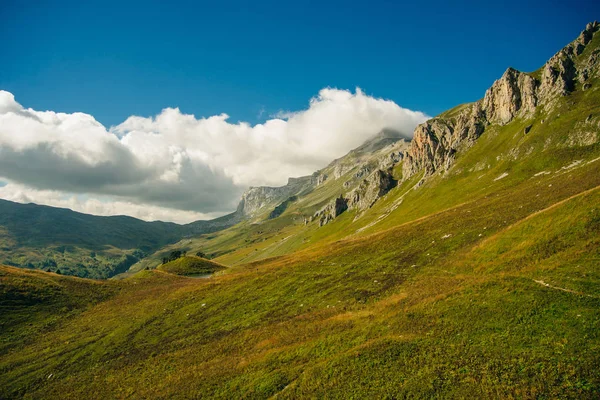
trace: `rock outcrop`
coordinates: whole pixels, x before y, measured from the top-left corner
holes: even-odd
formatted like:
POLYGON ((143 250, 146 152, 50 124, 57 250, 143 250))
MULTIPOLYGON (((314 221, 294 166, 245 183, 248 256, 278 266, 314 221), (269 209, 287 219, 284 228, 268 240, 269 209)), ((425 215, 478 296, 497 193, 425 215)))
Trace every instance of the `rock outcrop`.
POLYGON ((408 144, 404 135, 392 130, 384 130, 371 138, 357 148, 351 151, 345 156, 333 161, 326 167, 309 176, 298 178, 290 178, 286 186, 278 187, 252 187, 244 193, 236 211, 236 215, 252 219, 268 209, 272 209, 267 218, 276 218, 282 214, 291 202, 323 185, 336 184, 331 182, 343 177, 347 180, 343 183, 342 187, 350 192, 333 199, 323 208, 312 216, 304 217, 304 223, 309 223, 317 219, 322 226, 335 218, 349 207, 363 210, 371 206, 380 197, 389 191, 396 183, 391 174, 391 169, 403 160, 408 144))
POLYGON ((512 68, 508 68, 501 78, 495 82, 487 91, 481 103, 481 108, 485 116, 486 121, 491 124, 495 124, 504 125, 512 121, 516 116, 532 116, 537 105, 537 90, 539 83, 536 79, 529 75, 516 70, 512 68))
POLYGON ((323 226, 334 219, 342 213, 348 209, 348 203, 347 199, 342 196, 339 196, 330 203, 320 210, 316 212, 312 219, 309 220, 319 219, 319 226, 323 226))
POLYGON ((599 76, 599 67, 600 49, 597 49, 582 60, 578 59, 600 28, 599 22, 594 22, 588 24, 576 40, 569 44, 554 55, 544 66, 542 70, 539 95, 543 103, 551 106, 553 102, 557 97, 566 95, 575 89, 577 83, 584 85, 590 78, 599 76))
POLYGON ((408 143, 403 137, 393 131, 388 130, 380 133, 364 143, 363 145, 349 153, 349 155, 339 160, 334 161, 330 166, 336 171, 338 167, 343 166, 347 169, 341 176, 348 176, 349 171, 354 171, 344 183, 343 188, 349 191, 331 201, 327 205, 310 217, 304 219, 305 223, 309 223, 317 219, 322 227, 348 209, 356 209, 359 213, 373 206, 376 201, 398 184, 392 173, 394 167, 403 161, 408 143), (360 165, 348 163, 351 159, 362 160, 360 165))
POLYGON ((380 170, 376 170, 359 184, 358 186, 346 195, 349 210, 350 209, 358 209, 359 211, 363 211, 373 206, 374 203, 391 189, 396 186, 396 182, 391 174, 391 173, 380 170))
POLYGON ((589 79, 600 75, 600 49, 596 49, 582 59, 581 55, 600 29, 598 22, 589 23, 577 39, 558 52, 543 66, 538 80, 534 74, 528 74, 509 68, 486 92, 484 98, 464 108, 457 116, 436 118, 427 121, 416 128, 403 164, 403 179, 407 179, 421 171, 428 176, 439 170, 448 170, 453 163, 459 147, 471 147, 489 124, 505 125, 517 118, 529 118, 535 113, 538 106, 542 105, 546 111, 550 110, 560 96, 566 96, 575 89, 578 82, 583 88, 590 87, 589 79))
POLYGON ((324 184, 328 177, 328 175, 323 173, 324 174, 318 174, 317 176, 316 185, 319 186, 323 184, 324 184))
POLYGON ((254 217, 259 211, 269 207, 276 206, 288 198, 308 193, 317 185, 317 177, 313 175, 297 178, 289 178, 288 182, 285 186, 277 187, 250 187, 243 195, 236 212, 246 217, 254 217))
POLYGON ((305 219, 305 224, 318 218, 320 227, 331 221, 348 209, 355 209, 360 212, 372 207, 378 199, 385 195, 391 189, 396 186, 397 182, 389 171, 383 171, 378 169, 364 179, 352 190, 346 194, 338 197, 316 213, 308 222, 305 219))

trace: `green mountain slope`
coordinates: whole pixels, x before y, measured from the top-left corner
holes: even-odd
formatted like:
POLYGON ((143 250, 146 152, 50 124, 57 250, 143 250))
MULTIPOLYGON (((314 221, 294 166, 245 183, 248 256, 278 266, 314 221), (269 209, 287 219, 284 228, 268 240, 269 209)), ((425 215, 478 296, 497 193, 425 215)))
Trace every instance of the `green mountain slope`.
MULTIPOLYGON (((592 160, 599 156, 600 92, 599 60, 600 40, 596 25, 590 24, 578 39, 559 52, 538 73, 526 74, 509 68, 480 101, 461 105, 427 122, 416 129, 415 138, 408 147, 398 142, 390 147, 377 146, 378 152, 364 154, 358 149, 314 174, 314 181, 323 181, 288 204, 278 218, 269 219, 269 215, 288 197, 277 198, 278 202, 263 201, 262 207, 253 207, 252 219, 215 234, 187 239, 172 246, 190 251, 203 250, 226 264, 239 264, 285 254, 327 241, 332 241, 351 236, 360 236, 426 215, 471 199, 484 197, 497 190, 536 178, 535 174, 562 173, 572 164, 592 160), (358 186, 362 185, 379 170, 388 173, 399 182, 368 207, 347 209, 321 227, 315 213, 341 196, 352 199, 358 186), (392 163, 388 162, 390 154, 400 154, 392 163)), ((132 268, 153 267, 167 249, 132 268)))
MULTIPOLYGON (((419 397, 552 397, 593 398, 600 388, 598 371, 600 283, 597 267, 599 244, 600 167, 596 161, 571 172, 490 196, 363 238, 342 241, 301 252, 235 268, 208 281, 148 271, 122 281, 99 284, 119 284, 119 294, 77 315, 55 316, 61 321, 53 331, 31 335, 26 346, 19 346, 2 356, 0 385, 5 396, 76 398, 93 393, 92 397, 151 397, 264 398, 277 394, 281 397, 401 397, 409 394, 419 397)), ((11 288, 14 278, 8 276, 2 286, 11 288)), ((38 323, 35 313, 27 323, 38 323)))
POLYGON ((597 398, 600 391, 600 272, 597 265, 600 258, 600 69, 594 67, 600 51, 598 24, 590 24, 578 39, 532 77, 509 69, 481 101, 462 106, 418 127, 411 145, 395 141, 368 153, 352 152, 313 176, 283 190, 253 190, 246 220, 223 231, 186 239, 173 246, 189 252, 200 248, 230 268, 208 279, 196 279, 156 270, 143 270, 121 281, 91 281, 5 267, 2 271, 1 314, 0 397, 15 398, 411 398, 597 398), (291 196, 296 196, 276 218, 269 218, 272 210, 291 196), (80 304, 72 313, 51 305, 80 304), (11 312, 13 295, 18 293, 20 307, 11 312), (90 299, 77 297, 92 283, 90 299), (48 307, 41 307, 40 292, 47 298, 48 307), (4 327, 14 326, 18 334, 5 333, 4 327))
POLYGON ((226 268, 222 265, 217 263, 200 257, 190 256, 185 256, 158 266, 157 270, 184 276, 200 276, 209 275, 226 268))
POLYGON ((15 266, 43 269, 70 275, 94 278, 106 278, 126 271, 131 265, 169 243, 178 242, 182 237, 215 231, 230 226, 239 220, 238 216, 233 214, 210 221, 199 221, 186 225, 161 222, 147 222, 125 216, 101 217, 74 212, 70 210, 32 204, 20 204, 0 199, 0 262, 15 266))

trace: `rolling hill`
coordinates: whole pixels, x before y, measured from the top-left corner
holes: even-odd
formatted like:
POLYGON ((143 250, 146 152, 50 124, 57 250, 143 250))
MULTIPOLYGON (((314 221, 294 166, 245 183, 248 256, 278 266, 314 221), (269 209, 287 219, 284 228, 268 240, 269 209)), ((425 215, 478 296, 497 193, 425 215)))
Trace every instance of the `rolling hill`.
POLYGON ((412 398, 597 398, 600 391, 600 270, 600 26, 591 22, 577 39, 561 50, 539 70, 528 74, 509 68, 478 101, 454 108, 418 126, 410 143, 386 132, 311 176, 292 180, 282 188, 251 188, 238 208, 244 220, 218 232, 191 236, 167 246, 133 266, 124 280, 96 281, 10 267, 0 267, 0 338, 0 398, 412 398), (208 252, 227 269, 209 279, 196 279, 172 272, 187 271, 187 260, 157 268, 161 255, 173 249, 208 252))
POLYGON ((102 217, 84 214, 65 209, 31 204, 23 204, 0 200, 0 262, 8 265, 40 269, 83 277, 98 278, 107 278, 126 271, 132 264, 168 244, 176 242, 182 238, 207 232, 213 232, 235 224, 241 218, 235 213, 209 221, 198 221, 185 225, 157 221, 148 222, 125 216, 102 217))

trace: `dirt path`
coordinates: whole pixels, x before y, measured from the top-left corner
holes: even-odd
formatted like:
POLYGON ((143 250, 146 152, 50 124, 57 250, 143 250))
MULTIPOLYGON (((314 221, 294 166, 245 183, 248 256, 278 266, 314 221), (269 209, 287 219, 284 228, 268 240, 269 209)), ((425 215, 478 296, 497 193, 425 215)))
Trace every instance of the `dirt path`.
POLYGON ((533 279, 533 281, 541 285, 549 288, 566 292, 584 296, 589 297, 596 298, 596 296, 589 295, 582 292, 580 292, 573 290, 559 287, 551 285, 541 280, 537 280, 533 279))
POLYGON ((567 202, 578 197, 586 195, 600 189, 600 184, 594 187, 578 193, 557 202, 547 207, 532 213, 521 219, 507 226, 503 229, 488 237, 479 243, 479 246, 483 246, 497 237, 503 234, 511 229, 516 226, 528 220, 562 205, 567 202))

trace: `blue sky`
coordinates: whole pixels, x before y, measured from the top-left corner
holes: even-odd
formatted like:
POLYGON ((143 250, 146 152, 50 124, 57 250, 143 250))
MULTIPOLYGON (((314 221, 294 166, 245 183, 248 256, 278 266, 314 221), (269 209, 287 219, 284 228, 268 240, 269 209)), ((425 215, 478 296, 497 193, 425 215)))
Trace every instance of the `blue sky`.
POLYGON ((434 115, 459 103, 476 100, 509 65, 525 71, 537 69, 555 52, 578 35, 588 21, 600 18, 598 1, 558 2, 549 1, 490 4, 484 1, 470 2, 422 1, 403 4, 395 1, 197 2, 58 1, 54 2, 30 2, 2 0, 0 4, 0 88, 11 92, 22 105, 39 110, 89 113, 106 126, 120 124, 130 115, 153 116, 166 107, 178 107, 184 112, 203 117, 227 112, 233 121, 261 122, 279 110, 297 110, 307 108, 309 99, 325 87, 348 89, 360 87, 368 94, 392 100, 401 106, 434 115))

